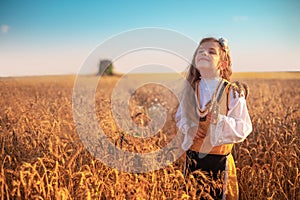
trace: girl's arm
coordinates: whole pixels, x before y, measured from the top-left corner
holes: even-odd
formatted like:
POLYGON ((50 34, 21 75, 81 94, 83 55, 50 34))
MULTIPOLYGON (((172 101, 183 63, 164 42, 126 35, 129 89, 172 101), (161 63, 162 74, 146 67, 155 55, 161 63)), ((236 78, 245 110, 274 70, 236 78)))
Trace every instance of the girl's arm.
POLYGON ((247 136, 252 132, 252 125, 250 117, 248 111, 245 98, 243 95, 240 98, 238 94, 236 94, 236 98, 233 98, 233 92, 231 89, 230 94, 229 110, 227 115, 223 115, 219 114, 218 121, 216 125, 211 124, 210 129, 211 138, 210 139, 213 146, 216 146, 224 144, 238 143, 244 141, 247 136))
POLYGON ((196 126, 196 128, 198 124, 194 123, 193 120, 189 119, 186 115, 185 117, 185 112, 183 112, 184 110, 182 103, 182 101, 179 105, 179 106, 176 113, 175 118, 176 124, 178 128, 183 134, 187 134, 189 129, 190 128, 196 126))
POLYGON ((198 124, 196 123, 188 117, 186 112, 183 111, 188 108, 184 108, 183 103, 181 102, 176 113, 175 118, 176 124, 178 128, 184 135, 184 139, 182 145, 182 149, 186 151, 192 146, 194 137, 195 137, 196 132, 191 134, 191 131, 188 130, 192 130, 195 126, 197 130, 197 128, 198 124))

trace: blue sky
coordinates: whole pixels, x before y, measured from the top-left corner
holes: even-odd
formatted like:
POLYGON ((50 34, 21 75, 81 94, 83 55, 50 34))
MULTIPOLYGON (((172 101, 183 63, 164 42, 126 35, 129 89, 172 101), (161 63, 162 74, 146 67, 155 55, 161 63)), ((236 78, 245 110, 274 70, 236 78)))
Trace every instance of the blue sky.
MULTIPOLYGON (((223 36, 228 39, 233 59, 233 71, 299 71, 300 67, 300 1, 294 0, 245 0, 237 1, 229 0, 225 1, 177 0, 145 0, 91 1, 75 0, 69 1, 47 0, 0 0, 0 76, 14 76, 52 74, 68 74, 77 73, 83 63, 94 49, 105 41, 121 33, 138 28, 149 27, 156 27, 175 31, 188 37, 198 43, 204 36, 223 36)), ((120 72, 127 66, 115 66, 120 72)))

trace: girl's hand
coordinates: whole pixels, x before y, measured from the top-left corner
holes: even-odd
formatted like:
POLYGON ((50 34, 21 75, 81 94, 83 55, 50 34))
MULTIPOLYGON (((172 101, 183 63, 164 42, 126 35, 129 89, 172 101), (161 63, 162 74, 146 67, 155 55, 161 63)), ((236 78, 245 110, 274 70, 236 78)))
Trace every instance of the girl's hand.
POLYGON ((205 138, 206 134, 206 131, 205 131, 201 128, 199 126, 196 134, 194 138, 194 140, 197 139, 205 138))
POLYGON ((209 112, 208 113, 206 116, 206 121, 209 121, 210 122, 212 118, 212 114, 213 113, 209 112))
POLYGON ((217 122, 218 118, 218 114, 209 112, 206 117, 206 121, 207 120, 211 123, 215 124, 217 122))
POLYGON ((202 128, 195 126, 193 127, 192 127, 188 130, 188 134, 193 135, 195 135, 194 140, 197 139, 204 138, 206 135, 206 133, 202 128))

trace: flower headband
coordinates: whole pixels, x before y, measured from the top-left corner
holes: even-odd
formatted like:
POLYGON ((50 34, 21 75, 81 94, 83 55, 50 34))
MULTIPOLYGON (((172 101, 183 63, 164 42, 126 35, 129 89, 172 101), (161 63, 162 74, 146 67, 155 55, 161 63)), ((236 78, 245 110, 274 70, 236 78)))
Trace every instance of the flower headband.
POLYGON ((226 52, 229 51, 229 48, 227 39, 226 39, 222 37, 221 36, 218 40, 218 41, 222 47, 226 52))

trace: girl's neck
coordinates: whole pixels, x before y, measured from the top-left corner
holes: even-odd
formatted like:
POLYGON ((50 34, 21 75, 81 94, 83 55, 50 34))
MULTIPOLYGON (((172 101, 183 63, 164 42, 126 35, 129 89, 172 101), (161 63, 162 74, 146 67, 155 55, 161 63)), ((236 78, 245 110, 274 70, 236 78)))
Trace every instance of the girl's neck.
POLYGON ((212 70, 208 70, 202 69, 200 73, 201 73, 201 77, 207 79, 219 79, 220 77, 219 70, 217 71, 212 70))
POLYGON ((201 72, 201 77, 199 78, 204 79, 209 81, 210 80, 219 80, 222 78, 219 76, 210 76, 202 75, 202 74, 201 72))
POLYGON ((211 78, 203 77, 201 75, 200 79, 205 81, 208 82, 216 82, 220 81, 221 78, 219 77, 215 77, 211 78))

